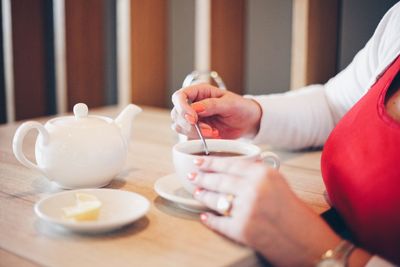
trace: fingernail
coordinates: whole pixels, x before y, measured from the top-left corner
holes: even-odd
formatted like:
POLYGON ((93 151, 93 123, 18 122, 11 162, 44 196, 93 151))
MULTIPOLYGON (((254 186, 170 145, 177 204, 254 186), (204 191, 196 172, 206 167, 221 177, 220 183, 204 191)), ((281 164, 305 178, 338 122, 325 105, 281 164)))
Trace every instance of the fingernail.
POLYGON ((202 131, 203 136, 209 137, 213 135, 213 131, 210 129, 201 128, 201 133, 202 131))
POLYGON ((206 129, 212 131, 212 127, 207 124, 203 124, 203 122, 200 126, 201 129, 206 129))
POLYGON ((196 179, 197 173, 193 172, 192 172, 187 174, 187 177, 190 181, 194 181, 195 177, 196 179))
POLYGON ((218 129, 213 129, 212 133, 212 137, 214 138, 218 138, 219 137, 219 133, 218 129))
POLYGON ((197 102, 195 103, 194 103, 190 106, 198 113, 205 111, 205 106, 203 104, 197 102))
POLYGON ((195 197, 196 196, 198 196, 205 190, 201 188, 196 188, 194 192, 195 197))
POLYGON ((187 121, 191 124, 195 124, 195 119, 192 115, 188 114, 184 114, 186 115, 184 116, 187 121))
POLYGON ((203 164, 204 160, 203 158, 195 158, 193 161, 194 164, 198 166, 201 166, 203 164))
POLYGON ((208 219, 208 215, 204 213, 201 213, 200 215, 200 219, 202 222, 206 222, 208 219))

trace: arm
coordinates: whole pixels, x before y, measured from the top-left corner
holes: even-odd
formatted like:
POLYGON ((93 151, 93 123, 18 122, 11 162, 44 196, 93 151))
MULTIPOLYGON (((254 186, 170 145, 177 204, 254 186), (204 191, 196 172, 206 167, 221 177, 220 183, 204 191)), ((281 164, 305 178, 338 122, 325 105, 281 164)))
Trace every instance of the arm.
POLYGON ((324 144, 329 134, 336 124, 343 116, 365 93, 375 81, 378 76, 395 58, 399 54, 400 48, 400 5, 399 2, 384 16, 372 37, 363 49, 359 51, 349 66, 323 85, 311 85, 301 89, 281 94, 268 95, 256 97, 248 96, 258 102, 262 108, 263 113, 260 125, 260 130, 253 141, 257 143, 265 142, 280 147, 295 149, 320 146, 324 144))
MULTIPOLYGON (((237 160, 226 158, 220 159, 205 157, 195 162, 199 170, 187 177, 197 188, 193 196, 216 213, 209 212, 199 215, 202 222, 212 229, 238 242, 253 248, 267 258, 271 264, 279 266, 312 266, 319 262, 326 251, 333 249, 341 243, 341 237, 336 234, 322 218, 301 201, 289 187, 282 174, 276 170, 269 168, 264 163, 237 160), (223 198, 230 206, 222 210, 219 204, 223 198), (232 196, 231 201, 226 200, 228 195, 232 196)), ((360 248, 355 248, 348 258, 348 266, 353 267, 365 266, 372 267, 391 267, 390 263, 381 258, 372 255, 360 248)))

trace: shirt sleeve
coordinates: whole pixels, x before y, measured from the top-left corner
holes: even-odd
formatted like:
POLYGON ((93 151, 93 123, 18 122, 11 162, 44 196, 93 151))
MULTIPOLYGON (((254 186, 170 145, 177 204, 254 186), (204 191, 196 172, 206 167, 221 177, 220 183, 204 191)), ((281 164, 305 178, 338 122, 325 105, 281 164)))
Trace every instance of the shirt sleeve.
POLYGON ((400 48, 400 25, 400 1, 386 13, 374 33, 363 49, 359 51, 350 64, 342 71, 325 84, 311 85, 297 90, 279 94, 256 96, 245 96, 254 100, 260 104, 263 113, 258 134, 252 139, 256 143, 267 143, 273 146, 289 149, 297 149, 322 146, 337 123, 352 106, 365 94, 381 73, 395 58, 399 54, 400 48))

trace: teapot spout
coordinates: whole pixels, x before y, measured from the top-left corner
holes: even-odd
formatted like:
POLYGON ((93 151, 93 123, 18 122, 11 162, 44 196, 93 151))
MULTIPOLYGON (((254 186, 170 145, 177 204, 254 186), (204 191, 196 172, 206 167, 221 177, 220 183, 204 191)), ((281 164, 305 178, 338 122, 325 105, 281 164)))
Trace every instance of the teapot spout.
POLYGON ((120 128, 122 135, 127 145, 128 144, 129 144, 133 126, 133 118, 143 110, 138 106, 133 104, 129 104, 128 106, 124 108, 114 121, 116 125, 120 128))

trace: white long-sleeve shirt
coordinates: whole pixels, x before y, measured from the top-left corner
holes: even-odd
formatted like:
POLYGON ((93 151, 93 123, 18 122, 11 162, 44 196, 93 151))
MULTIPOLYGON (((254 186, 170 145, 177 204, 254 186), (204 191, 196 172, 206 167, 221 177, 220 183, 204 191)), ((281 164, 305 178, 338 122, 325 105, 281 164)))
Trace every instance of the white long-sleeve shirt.
MULTIPOLYGON (((248 96, 260 103, 263 113, 259 131, 252 141, 256 143, 267 143, 279 147, 290 149, 296 149, 322 146, 337 123, 344 115, 370 88, 385 70, 400 54, 400 2, 398 2, 383 17, 373 35, 362 50, 357 53, 350 65, 323 85, 311 85, 298 90, 280 94, 257 96, 248 96)), ((394 265, 377 256, 373 256, 365 267, 381 267, 394 265)))
POLYGON ((259 96, 250 96, 261 105, 263 113, 259 132, 252 141, 256 143, 267 143, 277 147, 293 149, 322 146, 330 133, 337 123, 350 108, 365 94, 386 68, 400 53, 400 2, 398 2, 383 17, 373 35, 363 49, 359 51, 350 64, 342 71, 323 85, 312 85, 293 91, 285 93, 259 96))

